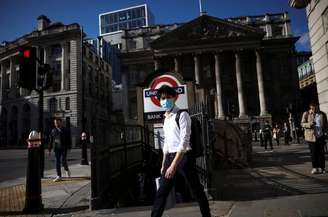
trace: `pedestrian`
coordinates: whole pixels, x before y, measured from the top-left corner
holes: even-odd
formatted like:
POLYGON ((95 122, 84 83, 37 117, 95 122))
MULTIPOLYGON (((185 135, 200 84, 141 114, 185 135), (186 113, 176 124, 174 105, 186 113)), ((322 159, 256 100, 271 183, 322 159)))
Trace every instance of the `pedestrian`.
POLYGON ((257 138, 258 134, 257 136, 257 130, 255 130, 254 133, 254 139, 256 143, 258 140, 258 136, 257 138))
POLYGON ((327 115, 323 112, 319 110, 318 102, 313 102, 308 106, 310 107, 309 111, 304 112, 302 118, 301 125, 304 129, 304 138, 308 143, 311 154, 312 164, 312 168, 311 173, 314 174, 321 173, 325 173, 325 154, 324 150, 325 142, 325 133, 327 133, 328 127, 327 119, 327 115))
POLYGON ((80 144, 82 149, 81 154, 82 154, 81 157, 81 165, 87 165, 89 164, 88 161, 87 149, 88 143, 87 134, 84 132, 82 132, 81 137, 80 144))
POLYGON ((269 123, 269 121, 265 121, 265 125, 263 127, 264 144, 265 150, 267 150, 267 143, 269 142, 271 150, 272 152, 273 148, 272 141, 271 131, 271 127, 269 123))
POLYGON ((259 131, 260 142, 260 146, 264 146, 264 143, 263 132, 261 128, 259 131))
POLYGON ((63 165, 64 169, 66 172, 67 177, 70 177, 71 175, 67 162, 67 152, 71 147, 71 140, 69 132, 66 128, 64 128, 62 124, 62 120, 60 118, 56 118, 54 121, 55 128, 53 128, 50 134, 49 151, 49 155, 51 154, 51 150, 53 149, 55 153, 56 165, 56 171, 57 175, 55 179, 53 180, 56 182, 61 181, 62 177, 61 170, 61 165, 63 165))
POLYGON ((157 97, 160 102, 161 107, 165 109, 165 118, 163 127, 164 135, 163 157, 161 171, 160 186, 156 194, 155 200, 152 208, 151 217, 161 217, 164 211, 164 208, 166 204, 166 199, 170 192, 174 184, 176 176, 176 173, 180 173, 188 184, 189 187, 193 192, 199 204, 201 213, 203 217, 211 217, 208 201, 201 184, 196 169, 196 163, 192 153, 190 143, 189 143, 191 131, 191 120, 189 114, 186 112, 180 112, 179 127, 175 119, 179 109, 175 104, 176 94, 175 89, 164 84, 159 90, 158 88, 157 97))
POLYGON ((284 134, 285 145, 289 145, 290 137, 290 129, 287 123, 288 122, 284 122, 283 132, 284 134))
POLYGON ((273 139, 275 139, 278 147, 280 145, 279 141, 280 137, 280 129, 278 124, 276 124, 275 127, 274 126, 272 133, 273 131, 273 139))

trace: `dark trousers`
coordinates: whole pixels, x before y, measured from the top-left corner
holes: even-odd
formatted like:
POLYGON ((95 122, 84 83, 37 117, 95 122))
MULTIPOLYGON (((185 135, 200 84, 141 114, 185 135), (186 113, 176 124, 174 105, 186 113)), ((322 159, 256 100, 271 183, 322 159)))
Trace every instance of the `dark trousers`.
POLYGON ((55 149, 56 166, 56 168, 57 176, 61 177, 61 166, 62 164, 64 168, 66 172, 67 171, 69 170, 67 162, 67 150, 57 149, 56 151, 55 149))
POLYGON ((275 139, 278 147, 280 144, 279 137, 278 137, 275 139))
POLYGON ((285 145, 289 145, 290 138, 289 131, 288 133, 284 133, 285 145))
POLYGON ((269 142, 271 150, 272 148, 273 150, 272 139, 270 134, 265 134, 264 137, 264 146, 266 151, 267 147, 267 143, 269 142))
POLYGON ((309 143, 310 153, 311 151, 312 167, 315 168, 320 168, 324 169, 325 167, 325 153, 324 151, 325 141, 324 137, 321 137, 316 139, 316 142, 307 142, 309 143))
MULTIPOLYGON (((176 172, 181 174, 184 178, 189 187, 193 192, 200 207, 200 210, 203 217, 211 217, 210 213, 209 204, 206 196, 204 192, 203 187, 200 182, 196 169, 195 158, 191 156, 191 154, 187 152, 183 157, 179 164, 176 172)), ((164 211, 166 203, 166 199, 174 184, 176 175, 172 179, 168 179, 164 176, 166 171, 171 164, 176 154, 167 154, 166 159, 164 163, 164 170, 161 176, 160 181, 160 186, 156 194, 156 195, 152 210, 151 217, 161 217, 164 211)))

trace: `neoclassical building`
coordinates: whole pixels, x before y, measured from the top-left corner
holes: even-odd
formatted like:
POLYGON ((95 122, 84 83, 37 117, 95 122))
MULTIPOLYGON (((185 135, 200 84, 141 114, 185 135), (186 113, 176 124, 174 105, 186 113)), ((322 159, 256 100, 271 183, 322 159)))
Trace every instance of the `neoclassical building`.
POLYGON ((100 57, 92 46, 82 40, 84 34, 77 23, 66 25, 59 23, 51 23, 49 19, 43 15, 37 18, 37 29, 11 42, 7 42, 0 47, 0 147, 15 147, 24 145, 27 136, 30 131, 38 128, 38 94, 34 91, 31 92, 22 88, 17 88, 17 77, 19 68, 18 61, 18 51, 23 46, 32 46, 37 48, 37 54, 40 60, 46 63, 50 64, 53 81, 52 86, 44 93, 44 129, 46 136, 50 131, 53 126, 53 118, 58 117, 62 118, 65 125, 71 130, 73 146, 77 143, 83 127, 89 134, 95 134, 101 120, 109 120, 111 106, 111 83, 112 77, 111 70, 111 66, 100 57))
POLYGON ((281 122, 287 119, 287 110, 296 111, 299 94, 298 77, 295 60, 295 42, 299 39, 291 33, 290 20, 287 13, 280 13, 255 16, 237 17, 224 19, 203 15, 187 23, 182 24, 160 25, 123 31, 122 36, 121 54, 122 68, 122 81, 126 95, 124 108, 128 120, 138 121, 141 116, 136 114, 137 107, 135 86, 144 81, 146 77, 156 69, 173 72, 180 74, 185 81, 193 81, 195 85, 195 102, 206 101, 214 112, 216 118, 223 119, 237 119, 250 120, 272 117, 273 121, 281 122))

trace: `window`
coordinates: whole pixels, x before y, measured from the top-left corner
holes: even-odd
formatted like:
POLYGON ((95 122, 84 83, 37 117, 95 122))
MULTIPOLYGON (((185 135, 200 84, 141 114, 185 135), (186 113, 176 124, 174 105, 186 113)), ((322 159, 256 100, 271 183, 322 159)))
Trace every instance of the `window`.
POLYGON ((49 99, 49 112, 52 113, 56 112, 57 110, 57 99, 56 98, 53 98, 49 99))
POLYGON ((274 37, 277 36, 282 36, 283 34, 283 27, 278 25, 272 25, 272 33, 274 37))
POLYGON ((126 13, 127 12, 123 11, 119 13, 119 21, 125 21, 127 17, 126 18, 126 13))
POLYGON ((51 49, 51 56, 57 57, 61 56, 62 52, 62 49, 60 45, 55 45, 57 46, 53 46, 51 49))
POLYGON ((65 102, 65 110, 70 110, 70 98, 68 97, 66 97, 65 102))

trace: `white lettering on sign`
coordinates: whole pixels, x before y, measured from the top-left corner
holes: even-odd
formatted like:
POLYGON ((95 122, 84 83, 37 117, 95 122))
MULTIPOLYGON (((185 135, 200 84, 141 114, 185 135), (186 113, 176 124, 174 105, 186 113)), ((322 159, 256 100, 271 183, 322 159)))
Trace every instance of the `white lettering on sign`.
POLYGON ((148 115, 147 116, 148 120, 157 120, 162 118, 162 115, 160 114, 150 114, 148 115))

